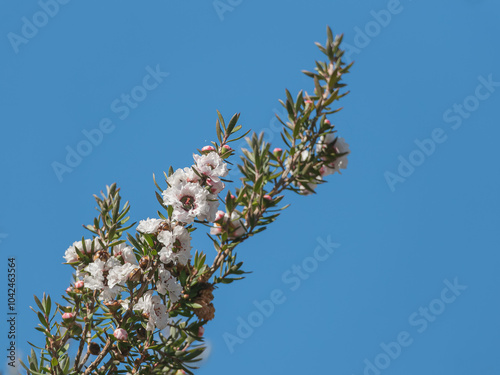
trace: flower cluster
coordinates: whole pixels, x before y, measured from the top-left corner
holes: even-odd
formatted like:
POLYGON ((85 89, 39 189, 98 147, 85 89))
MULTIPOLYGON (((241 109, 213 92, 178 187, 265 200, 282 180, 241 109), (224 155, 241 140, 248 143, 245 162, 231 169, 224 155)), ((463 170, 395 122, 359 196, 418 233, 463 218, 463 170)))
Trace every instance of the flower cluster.
POLYGON ((179 169, 174 173, 168 177, 167 182, 169 186, 163 193, 164 204, 173 207, 173 219, 181 223, 190 224, 197 218, 198 220, 212 222, 214 221, 219 203, 217 196, 224 188, 224 184, 220 178, 226 176, 228 172, 227 165, 216 151, 211 151, 206 154, 200 155, 194 155, 195 164, 190 168, 179 169))
POLYGON ((129 207, 128 202, 122 206, 119 191, 115 184, 107 187, 107 192, 96 198, 99 214, 86 229, 93 233, 92 238, 75 242, 65 251, 64 260, 75 269, 74 282, 63 297, 69 304, 52 309, 50 297, 34 298, 39 308, 38 317, 41 324, 37 329, 45 333, 47 338, 39 363, 35 354, 28 356, 29 366, 22 365, 29 371, 45 374, 138 373, 192 374, 193 364, 199 359, 204 347, 195 343, 203 340, 204 325, 215 317, 214 292, 218 286, 244 278, 243 262, 237 260, 237 246, 269 226, 288 205, 280 206, 286 190, 304 195, 312 194, 325 177, 346 168, 348 163, 349 146, 343 138, 337 138, 334 127, 327 118, 339 110, 330 106, 344 95, 339 92, 345 85, 339 81, 350 68, 342 62, 341 37, 334 38, 329 28, 327 46, 319 48, 329 59, 325 62, 316 62, 316 72, 303 72, 314 79, 314 94, 300 91, 295 100, 287 90, 286 102, 281 102, 288 112, 287 120, 278 119, 283 125, 281 136, 284 144, 273 149, 264 139, 264 133, 246 138, 249 148, 242 150, 241 163, 236 166, 242 175, 240 186, 222 196, 228 173, 226 159, 234 153, 228 144, 246 136, 248 132, 237 137, 239 114, 235 114, 227 124, 219 111, 216 126, 218 139, 193 156, 194 164, 165 174, 166 186, 160 187, 155 180, 157 198, 164 211, 158 211, 158 218, 148 218, 137 223, 127 224, 129 207), (192 254, 191 233, 201 227, 208 227, 215 252, 212 261, 207 261, 208 252, 197 251, 192 254), (70 339, 79 341, 76 357, 70 361, 68 349, 70 339), (54 315, 59 313, 62 323, 54 322, 54 315), (219 211, 219 202, 226 206, 219 211))

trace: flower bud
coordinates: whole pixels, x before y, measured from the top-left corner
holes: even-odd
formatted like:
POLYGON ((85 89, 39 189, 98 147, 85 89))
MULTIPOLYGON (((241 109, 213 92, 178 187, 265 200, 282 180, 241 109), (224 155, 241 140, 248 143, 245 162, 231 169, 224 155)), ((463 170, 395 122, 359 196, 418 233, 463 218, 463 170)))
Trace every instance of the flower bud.
POLYGON ((220 210, 218 211, 217 211, 216 215, 215 222, 219 221, 223 219, 225 215, 225 212, 220 210))
POLYGON ((273 198, 269 195, 267 193, 263 198, 269 201, 272 201, 273 198))
POLYGON ((206 152, 215 151, 215 148, 213 146, 209 145, 205 146, 201 149, 202 152, 206 152))
POLYGON ((198 336, 201 337, 204 335, 205 330, 203 326, 200 326, 198 330, 198 336))
POLYGON ((66 290, 67 293, 70 293, 74 290, 70 287, 68 287, 66 290))
POLYGON ((325 119, 324 122, 325 124, 330 125, 331 125, 331 122, 327 119, 325 119))
POLYGON ((74 318, 75 314, 76 313, 67 312, 63 314, 62 313, 62 318, 65 320, 70 320, 74 318))
POLYGON ((227 150, 228 151, 232 151, 232 149, 229 145, 225 144, 224 146, 223 144, 223 148, 227 150))
POLYGON ((80 289, 84 287, 84 281, 82 280, 78 280, 80 281, 75 282, 75 288, 80 289))
POLYGON ((273 150, 273 154, 278 155, 276 154, 281 154, 283 150, 280 148, 276 148, 273 150))
POLYGON ((122 341, 124 341, 128 339, 128 334, 126 330, 122 328, 117 328, 114 332, 113 334, 116 339, 122 341))

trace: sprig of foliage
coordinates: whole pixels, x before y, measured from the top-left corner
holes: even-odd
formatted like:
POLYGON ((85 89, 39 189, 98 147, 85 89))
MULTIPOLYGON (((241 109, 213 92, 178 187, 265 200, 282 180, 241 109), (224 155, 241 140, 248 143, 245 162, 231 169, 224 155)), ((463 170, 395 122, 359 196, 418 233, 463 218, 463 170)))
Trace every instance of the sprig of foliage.
POLYGON ((237 260, 237 246, 256 234, 268 228, 288 206, 282 203, 285 191, 292 191, 302 195, 313 193, 316 185, 324 182, 324 177, 346 167, 348 149, 327 117, 340 111, 334 104, 347 94, 342 78, 351 68, 342 61, 344 52, 340 49, 342 36, 335 36, 328 27, 326 46, 316 43, 328 60, 316 62, 315 72, 304 71, 314 82, 313 94, 301 91, 295 97, 286 89, 286 100, 281 102, 289 116, 285 119, 278 118, 283 126, 281 134, 285 147, 272 149, 261 134, 240 133, 242 126, 238 124, 240 115, 236 113, 227 124, 221 114, 217 111, 216 132, 217 140, 199 150, 193 167, 175 171, 171 166, 165 175, 164 189, 154 180, 161 209, 157 212, 159 218, 140 221, 136 234, 129 232, 137 223, 127 225, 130 207, 127 201, 122 207, 120 191, 114 183, 100 196, 95 196, 98 214, 91 224, 84 226, 93 236, 76 242, 66 251, 65 258, 75 271, 74 281, 63 298, 67 306, 57 304, 54 310, 50 296, 44 295, 41 301, 35 296, 39 325, 35 328, 45 335, 45 347, 32 346, 40 351, 39 358, 33 349, 24 367, 29 374, 191 374, 204 350, 203 326, 214 317, 213 291, 221 284, 229 284, 244 277, 243 262, 237 260), (229 144, 244 137, 248 144, 237 167, 241 174, 240 185, 222 194, 225 184, 233 182, 222 179, 227 173, 227 164, 234 153, 229 144), (213 262, 207 262, 207 253, 197 250, 190 259, 190 232, 203 227, 210 227, 210 237, 216 252, 213 262), (70 351, 70 340, 77 342, 76 353, 70 351), (220 202, 225 211, 214 212, 220 202))

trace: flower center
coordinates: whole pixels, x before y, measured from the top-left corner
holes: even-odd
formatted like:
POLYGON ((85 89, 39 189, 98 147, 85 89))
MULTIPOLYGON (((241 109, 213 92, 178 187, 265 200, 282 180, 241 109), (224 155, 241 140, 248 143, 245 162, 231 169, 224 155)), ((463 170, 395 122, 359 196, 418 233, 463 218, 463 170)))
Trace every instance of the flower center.
POLYGON ((172 247, 172 251, 175 253, 177 253, 182 250, 182 246, 180 240, 178 239, 176 239, 173 244, 172 247))
POLYGON ((189 211, 195 208, 195 201, 194 197, 186 195, 181 198, 180 201, 182 203, 182 207, 185 211, 189 211))
POLYGON ((154 311, 156 316, 159 317, 162 315, 162 312, 160 307, 154 307, 154 311))

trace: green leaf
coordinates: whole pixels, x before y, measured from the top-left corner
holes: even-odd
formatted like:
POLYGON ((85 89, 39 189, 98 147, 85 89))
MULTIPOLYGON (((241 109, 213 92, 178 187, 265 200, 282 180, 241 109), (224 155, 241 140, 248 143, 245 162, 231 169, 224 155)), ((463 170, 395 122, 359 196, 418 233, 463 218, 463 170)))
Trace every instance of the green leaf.
POLYGON ((45 307, 46 315, 49 316, 50 316, 51 308, 51 299, 49 295, 48 294, 45 307))
MULTIPOLYGON (((34 295, 34 299, 40 310, 41 311, 44 313, 45 313, 45 310, 43 305, 40 301, 36 295, 34 295)), ((45 295, 44 296, 45 298, 45 295)))
POLYGON ((328 44, 329 44, 333 43, 334 37, 333 39, 333 34, 331 29, 328 25, 327 27, 327 38, 328 44))
POLYGON ((301 122, 297 121, 294 127, 293 132, 293 138, 297 139, 301 129, 301 122))
POLYGON ((316 77, 314 77, 314 82, 316 90, 317 95, 319 96, 323 96, 323 93, 324 91, 322 87, 319 82, 319 79, 316 77))
MULTIPOLYGON (((227 133, 228 135, 232 134, 235 127, 237 123, 240 116, 240 114, 238 113, 234 115, 233 116, 230 121, 227 127, 227 133)), ((234 131, 235 133, 237 130, 234 131)))
POLYGON ((219 111, 217 109, 217 113, 219 121, 222 126, 224 130, 225 132, 226 130, 226 128, 225 123, 223 117, 219 111))
POLYGON ((219 143, 222 143, 223 139, 222 130, 220 125, 220 121, 218 119, 216 122, 216 131, 217 137, 219 141, 219 143))
POLYGON ((186 307, 187 306, 191 308, 196 309, 202 308, 202 305, 195 303, 186 303, 186 307))

